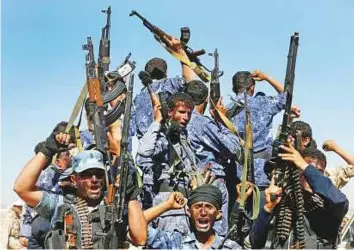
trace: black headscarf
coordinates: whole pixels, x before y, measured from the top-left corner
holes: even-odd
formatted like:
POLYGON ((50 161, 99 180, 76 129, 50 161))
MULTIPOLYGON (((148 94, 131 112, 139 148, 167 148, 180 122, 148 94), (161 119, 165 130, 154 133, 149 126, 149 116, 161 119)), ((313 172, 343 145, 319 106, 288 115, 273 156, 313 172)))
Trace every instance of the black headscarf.
POLYGON ((212 204, 219 210, 221 209, 222 201, 222 194, 219 188, 214 186, 210 184, 205 184, 203 185, 198 187, 192 191, 189 197, 188 202, 188 206, 190 206, 195 203, 198 202, 207 202, 212 204))

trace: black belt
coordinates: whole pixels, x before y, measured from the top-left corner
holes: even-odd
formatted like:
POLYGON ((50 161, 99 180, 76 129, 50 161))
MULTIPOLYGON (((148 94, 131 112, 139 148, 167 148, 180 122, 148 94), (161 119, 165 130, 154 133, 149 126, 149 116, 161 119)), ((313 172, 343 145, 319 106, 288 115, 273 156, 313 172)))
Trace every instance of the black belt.
POLYGON ((161 183, 159 187, 159 192, 178 192, 182 193, 186 198, 187 196, 188 191, 186 187, 178 185, 173 185, 165 183, 161 183))
POLYGON ((268 152, 267 153, 267 149, 265 149, 263 150, 258 152, 254 152, 253 155, 254 159, 259 158, 260 158, 264 159, 269 160, 270 156, 268 152))

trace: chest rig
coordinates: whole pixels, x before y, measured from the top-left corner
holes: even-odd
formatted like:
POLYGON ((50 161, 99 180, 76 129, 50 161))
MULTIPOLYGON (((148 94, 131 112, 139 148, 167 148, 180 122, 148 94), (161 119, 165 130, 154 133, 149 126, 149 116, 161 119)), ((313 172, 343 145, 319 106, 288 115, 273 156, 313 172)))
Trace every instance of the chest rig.
POLYGON ((90 212, 88 207, 86 201, 80 198, 76 198, 72 200, 64 198, 64 204, 59 207, 58 217, 54 222, 52 228, 47 235, 45 241, 45 249, 84 249, 103 248, 106 234, 104 231, 104 211, 105 207, 101 205, 96 209, 90 212))

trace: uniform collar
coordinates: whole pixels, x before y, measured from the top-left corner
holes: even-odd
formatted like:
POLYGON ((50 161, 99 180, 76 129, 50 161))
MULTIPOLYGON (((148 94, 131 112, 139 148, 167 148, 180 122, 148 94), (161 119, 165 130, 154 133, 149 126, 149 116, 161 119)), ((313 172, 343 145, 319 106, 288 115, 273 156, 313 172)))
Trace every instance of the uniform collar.
MULTIPOLYGON (((192 243, 196 244, 198 242, 196 238, 194 233, 193 232, 189 234, 182 240, 182 243, 187 243, 191 244, 192 243)), ((211 246, 211 249, 219 249, 221 244, 223 240, 223 238, 216 233, 215 234, 215 239, 211 246)))

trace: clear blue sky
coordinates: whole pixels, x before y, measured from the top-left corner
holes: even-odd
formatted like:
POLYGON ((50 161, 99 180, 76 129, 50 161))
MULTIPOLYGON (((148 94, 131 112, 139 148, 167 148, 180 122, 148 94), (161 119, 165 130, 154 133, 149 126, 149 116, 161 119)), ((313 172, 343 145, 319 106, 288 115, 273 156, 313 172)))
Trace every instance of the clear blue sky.
MULTIPOLYGON (((137 18, 129 18, 130 10, 135 9, 147 17, 150 21, 169 33, 179 37, 181 26, 189 26, 192 31, 190 46, 197 49, 203 48, 211 52, 217 47, 220 53, 220 67, 226 72, 222 79, 222 94, 226 97, 231 91, 231 77, 238 70, 250 70, 258 68, 283 82, 290 35, 295 31, 300 32, 300 44, 297 63, 294 102, 302 108, 302 119, 312 124, 316 141, 320 144, 326 139, 333 138, 347 150, 354 153, 353 142, 354 137, 353 124, 354 101, 352 96, 354 92, 353 76, 354 58, 354 2, 350 0, 309 0, 287 1, 282 0, 262 1, 191 1, 183 0, 176 2, 159 0, 141 1, 71 1, 67 0, 55 1, 35 0, 31 1, 3 0, 1 17, 2 25, 2 63, 1 74, 2 90, 1 185, 2 203, 8 204, 17 198, 12 188, 16 176, 33 154, 33 149, 36 143, 44 139, 58 121, 67 120, 85 79, 84 56, 81 46, 86 40, 86 36, 93 36, 97 56, 100 33, 100 28, 104 25, 105 17, 99 10, 112 4, 111 57, 111 68, 117 66, 128 52, 132 52, 132 56, 137 62, 137 72, 142 69, 146 61, 155 56, 165 58, 168 62, 170 75, 180 74, 180 64, 163 50, 137 18)), ((343 160, 331 153, 327 153, 329 165, 342 164, 343 160)), ((266 82, 258 84, 257 89, 272 94, 276 93, 266 82)), ((204 56, 201 61, 211 67, 213 62, 211 58, 204 56)), ((135 93, 141 88, 141 84, 136 84, 135 93)), ((281 120, 277 116, 276 125, 281 120)))

